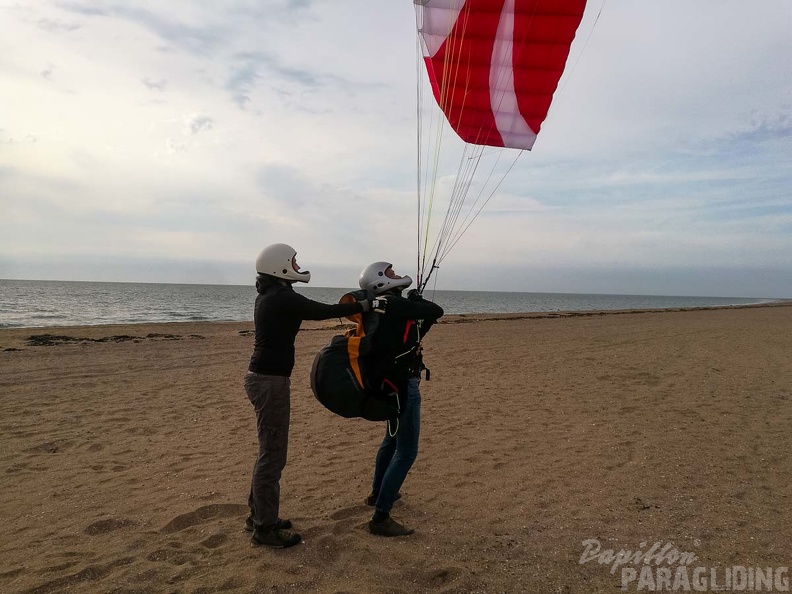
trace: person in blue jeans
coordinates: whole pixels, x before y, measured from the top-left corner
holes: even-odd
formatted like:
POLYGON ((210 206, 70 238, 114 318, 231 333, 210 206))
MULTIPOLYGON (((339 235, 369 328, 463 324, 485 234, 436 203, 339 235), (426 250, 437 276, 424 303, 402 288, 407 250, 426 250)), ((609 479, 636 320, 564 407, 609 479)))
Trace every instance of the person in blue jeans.
POLYGON ((377 453, 371 493, 365 502, 376 509, 368 526, 372 534, 389 537, 410 535, 414 532, 389 516, 393 505, 400 496, 399 491, 417 456, 420 431, 420 377, 423 366, 421 341, 426 332, 445 313, 440 306, 425 299, 415 290, 409 292, 405 299, 400 293, 413 282, 409 276, 398 276, 389 262, 374 262, 361 272, 359 284, 369 295, 387 303, 380 312, 371 311, 363 314, 380 316, 372 337, 372 352, 367 357, 367 374, 378 383, 387 380, 398 392, 401 408, 397 423, 388 422, 384 438, 377 453))

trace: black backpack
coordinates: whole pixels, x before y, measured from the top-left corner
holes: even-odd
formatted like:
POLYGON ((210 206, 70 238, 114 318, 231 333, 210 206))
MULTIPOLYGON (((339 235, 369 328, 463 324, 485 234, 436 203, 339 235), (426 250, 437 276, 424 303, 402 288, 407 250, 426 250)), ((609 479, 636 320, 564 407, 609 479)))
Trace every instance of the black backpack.
MULTIPOLYGON (((334 413, 346 418, 361 418, 372 421, 392 421, 398 418, 401 410, 401 400, 396 388, 388 379, 384 380, 378 385, 370 385, 371 380, 366 368, 367 357, 371 352, 372 336, 376 330, 379 314, 370 314, 365 317, 359 313, 347 317, 357 325, 342 335, 334 336, 328 345, 321 349, 314 360, 311 372, 311 387, 314 395, 321 404, 334 413)), ((348 293, 341 298, 340 303, 348 303, 362 300, 368 298, 366 292, 361 290, 348 293)))

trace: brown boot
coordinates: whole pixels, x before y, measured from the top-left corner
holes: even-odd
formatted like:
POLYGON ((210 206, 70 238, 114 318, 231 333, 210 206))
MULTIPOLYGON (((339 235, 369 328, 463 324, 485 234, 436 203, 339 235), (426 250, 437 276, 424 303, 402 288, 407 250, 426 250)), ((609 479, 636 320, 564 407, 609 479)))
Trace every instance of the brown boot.
POLYGON ((414 530, 406 527, 394 520, 389 516, 381 522, 376 522, 372 520, 368 523, 369 531, 373 534, 387 537, 406 536, 414 533, 414 530))
POLYGON ((258 545, 278 549, 288 548, 299 544, 302 540, 300 535, 289 530, 274 528, 266 531, 256 528, 251 537, 251 544, 258 545))

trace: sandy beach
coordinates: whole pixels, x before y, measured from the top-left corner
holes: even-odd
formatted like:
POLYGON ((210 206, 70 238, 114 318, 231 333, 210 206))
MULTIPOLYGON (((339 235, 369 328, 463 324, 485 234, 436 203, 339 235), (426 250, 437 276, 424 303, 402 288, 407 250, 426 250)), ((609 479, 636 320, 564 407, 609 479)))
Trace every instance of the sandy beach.
MULTIPOLYGON (((408 538, 382 539, 365 531, 372 510, 364 505, 383 424, 338 418, 317 403, 309 390, 309 370, 315 353, 341 328, 337 322, 305 324, 297 340, 297 364, 292 379, 292 417, 289 458, 282 481, 281 516, 291 518, 305 543, 284 552, 252 547, 243 526, 256 441, 254 414, 241 386, 252 345, 252 323, 176 324, 1 330, 0 340, 0 592, 29 593, 70 592, 156 593, 263 592, 380 593, 619 592, 624 566, 641 572, 642 562, 614 566, 613 558, 584 551, 648 550, 656 542, 696 556, 689 568, 704 567, 722 582, 731 567, 784 569, 792 564, 792 305, 702 310, 447 317, 424 341, 432 381, 422 382, 422 447, 392 515, 417 531, 408 538)), ((649 568, 678 570, 679 560, 657 559, 649 568)))

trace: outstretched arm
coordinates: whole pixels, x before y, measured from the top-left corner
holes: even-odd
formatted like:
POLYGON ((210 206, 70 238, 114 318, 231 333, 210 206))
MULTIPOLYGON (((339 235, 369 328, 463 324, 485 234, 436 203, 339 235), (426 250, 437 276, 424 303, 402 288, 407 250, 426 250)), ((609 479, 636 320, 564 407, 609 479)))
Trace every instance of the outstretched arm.
POLYGON ((394 298, 388 297, 386 312, 412 319, 427 320, 435 321, 444 315, 444 311, 442 307, 430 301, 424 299, 415 293, 406 299, 400 297, 394 298))
POLYGON ((322 320, 343 317, 362 312, 365 309, 361 302, 333 304, 327 304, 311 300, 300 294, 294 293, 295 297, 294 306, 297 313, 303 320, 322 320))

